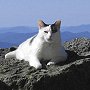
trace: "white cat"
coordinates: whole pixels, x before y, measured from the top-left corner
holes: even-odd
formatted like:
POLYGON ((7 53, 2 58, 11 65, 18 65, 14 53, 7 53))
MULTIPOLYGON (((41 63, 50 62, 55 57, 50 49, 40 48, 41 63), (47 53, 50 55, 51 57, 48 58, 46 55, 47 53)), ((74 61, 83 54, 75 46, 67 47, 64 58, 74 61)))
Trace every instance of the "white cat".
POLYGON ((45 60, 51 60, 46 64, 48 65, 55 64, 61 61, 65 61, 67 57, 67 52, 66 54, 65 50, 62 45, 61 42, 60 33, 60 29, 59 31, 60 27, 61 21, 56 21, 54 24, 50 25, 46 24, 41 20, 38 21, 39 30, 38 34, 28 39, 21 44, 19 46, 16 50, 6 54, 5 57, 6 58, 11 58, 13 57, 17 59, 21 60, 25 59, 23 60, 29 61, 30 65, 31 66, 36 67, 34 68, 38 69, 42 68, 42 63, 41 65, 40 60, 44 59, 45 60))

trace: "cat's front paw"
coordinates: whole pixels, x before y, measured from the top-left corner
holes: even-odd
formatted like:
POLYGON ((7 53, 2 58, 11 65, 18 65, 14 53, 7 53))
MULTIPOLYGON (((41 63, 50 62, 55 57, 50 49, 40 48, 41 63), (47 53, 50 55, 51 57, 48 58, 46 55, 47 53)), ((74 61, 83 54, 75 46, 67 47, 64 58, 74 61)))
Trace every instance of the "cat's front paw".
POLYGON ((47 65, 54 65, 56 63, 54 62, 48 62, 47 65))
POLYGON ((37 69, 41 69, 42 67, 42 65, 40 64, 36 64, 32 65, 29 66, 32 66, 37 69))
POLYGON ((36 65, 35 68, 37 69, 41 69, 42 67, 41 63, 40 65, 36 65))

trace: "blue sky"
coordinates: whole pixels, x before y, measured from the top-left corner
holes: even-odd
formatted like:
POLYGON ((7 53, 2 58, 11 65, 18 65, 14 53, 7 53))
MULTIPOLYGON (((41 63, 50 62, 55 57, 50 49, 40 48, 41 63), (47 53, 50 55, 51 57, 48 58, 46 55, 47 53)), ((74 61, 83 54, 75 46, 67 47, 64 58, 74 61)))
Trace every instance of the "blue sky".
POLYGON ((74 26, 84 24, 90 24, 90 0, 0 0, 0 27, 5 27, 22 26, 37 26, 37 20, 40 19, 44 20, 47 23, 52 23, 57 20, 60 19, 62 20, 62 26, 74 26))

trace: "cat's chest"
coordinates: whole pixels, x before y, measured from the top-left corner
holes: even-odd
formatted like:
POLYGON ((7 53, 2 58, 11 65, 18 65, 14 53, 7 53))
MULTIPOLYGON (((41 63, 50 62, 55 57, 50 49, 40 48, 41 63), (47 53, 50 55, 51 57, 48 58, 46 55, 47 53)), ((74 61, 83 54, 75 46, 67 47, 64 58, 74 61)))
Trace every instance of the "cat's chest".
POLYGON ((30 49, 32 49, 32 53, 37 55, 39 57, 44 59, 48 58, 47 59, 51 57, 53 52, 53 48, 52 45, 45 43, 40 43, 36 45, 34 43, 35 46, 30 49))
POLYGON ((48 45, 44 47, 43 46, 42 53, 42 57, 43 59, 47 59, 47 60, 52 58, 55 52, 55 51, 52 45, 48 45))

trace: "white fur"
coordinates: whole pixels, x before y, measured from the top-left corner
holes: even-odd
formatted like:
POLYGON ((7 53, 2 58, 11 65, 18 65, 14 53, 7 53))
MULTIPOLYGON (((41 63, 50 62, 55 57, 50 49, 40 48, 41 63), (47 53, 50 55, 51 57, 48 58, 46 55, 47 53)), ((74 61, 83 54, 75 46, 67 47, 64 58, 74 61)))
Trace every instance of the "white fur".
POLYGON ((61 61, 62 61, 66 60, 67 56, 67 55, 62 45, 61 44, 60 33, 59 29, 56 33, 53 33, 52 35, 51 26, 50 24, 49 26, 39 29, 39 33, 38 34, 34 36, 29 39, 28 39, 24 42, 18 46, 20 47, 16 48, 18 49, 5 55, 5 58, 9 58, 14 57, 20 60, 25 59, 23 60, 29 61, 30 65, 31 66, 36 67, 34 68, 38 69, 42 68, 42 63, 41 65, 40 60, 44 59, 45 60, 49 60, 51 61, 46 64, 48 65, 55 64, 61 61), (48 33, 43 32, 45 31, 48 31, 48 33))

